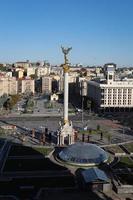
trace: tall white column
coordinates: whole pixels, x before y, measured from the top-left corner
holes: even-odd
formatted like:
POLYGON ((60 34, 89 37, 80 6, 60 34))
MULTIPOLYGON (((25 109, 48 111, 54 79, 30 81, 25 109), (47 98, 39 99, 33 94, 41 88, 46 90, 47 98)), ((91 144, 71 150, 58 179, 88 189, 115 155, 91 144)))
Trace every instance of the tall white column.
POLYGON ((64 123, 65 125, 68 121, 68 72, 64 72, 64 123))

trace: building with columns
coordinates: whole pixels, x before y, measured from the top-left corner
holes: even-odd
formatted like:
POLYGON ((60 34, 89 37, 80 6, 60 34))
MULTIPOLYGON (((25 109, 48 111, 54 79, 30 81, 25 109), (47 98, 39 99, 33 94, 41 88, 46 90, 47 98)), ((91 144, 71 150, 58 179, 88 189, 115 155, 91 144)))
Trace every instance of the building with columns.
POLYGON ((116 66, 112 64, 106 64, 106 71, 105 69, 106 80, 100 81, 89 81, 88 84, 88 96, 93 102, 98 109, 104 111, 132 111, 133 109, 133 79, 128 79, 116 80, 115 77, 115 68, 116 66))

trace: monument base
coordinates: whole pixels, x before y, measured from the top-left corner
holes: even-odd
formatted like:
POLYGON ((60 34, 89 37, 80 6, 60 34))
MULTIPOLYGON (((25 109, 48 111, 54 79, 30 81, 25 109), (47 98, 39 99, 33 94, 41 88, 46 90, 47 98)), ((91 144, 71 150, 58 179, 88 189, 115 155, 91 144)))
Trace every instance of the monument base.
POLYGON ((70 145, 74 143, 74 131, 71 120, 70 122, 66 122, 68 123, 62 125, 60 122, 60 128, 58 134, 57 145, 61 146, 65 144, 65 138, 67 138, 67 144, 70 145))

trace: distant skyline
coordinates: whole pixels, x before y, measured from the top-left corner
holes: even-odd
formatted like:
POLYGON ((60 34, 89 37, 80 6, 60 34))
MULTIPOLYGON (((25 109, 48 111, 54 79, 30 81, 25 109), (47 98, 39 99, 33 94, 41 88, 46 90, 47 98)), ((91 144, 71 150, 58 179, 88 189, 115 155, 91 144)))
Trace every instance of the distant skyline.
POLYGON ((47 60, 52 64, 59 64, 63 63, 63 55, 61 51, 61 45, 67 47, 72 47, 69 57, 70 62, 74 64, 81 63, 84 65, 102 65, 109 62, 113 62, 120 66, 133 66, 133 0, 0 0, 0 6, 1 10, 0 15, 0 62, 10 62, 30 60, 30 61, 47 60))

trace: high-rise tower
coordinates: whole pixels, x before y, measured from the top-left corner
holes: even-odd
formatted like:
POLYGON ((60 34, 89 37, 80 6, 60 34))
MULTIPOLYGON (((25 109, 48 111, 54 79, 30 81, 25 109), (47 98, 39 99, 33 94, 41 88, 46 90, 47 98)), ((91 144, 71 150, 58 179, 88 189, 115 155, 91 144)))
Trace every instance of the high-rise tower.
POLYGON ((72 48, 67 48, 61 47, 62 49, 62 51, 64 55, 64 62, 63 66, 64 78, 64 111, 63 122, 60 123, 60 129, 58 135, 58 142, 57 140, 58 145, 64 145, 65 138, 67 137, 68 139, 68 144, 70 144, 74 143, 74 130, 72 126, 72 122, 70 120, 69 122, 68 115, 68 98, 69 100, 68 96, 69 92, 68 81, 69 65, 67 56, 69 52, 72 48))

